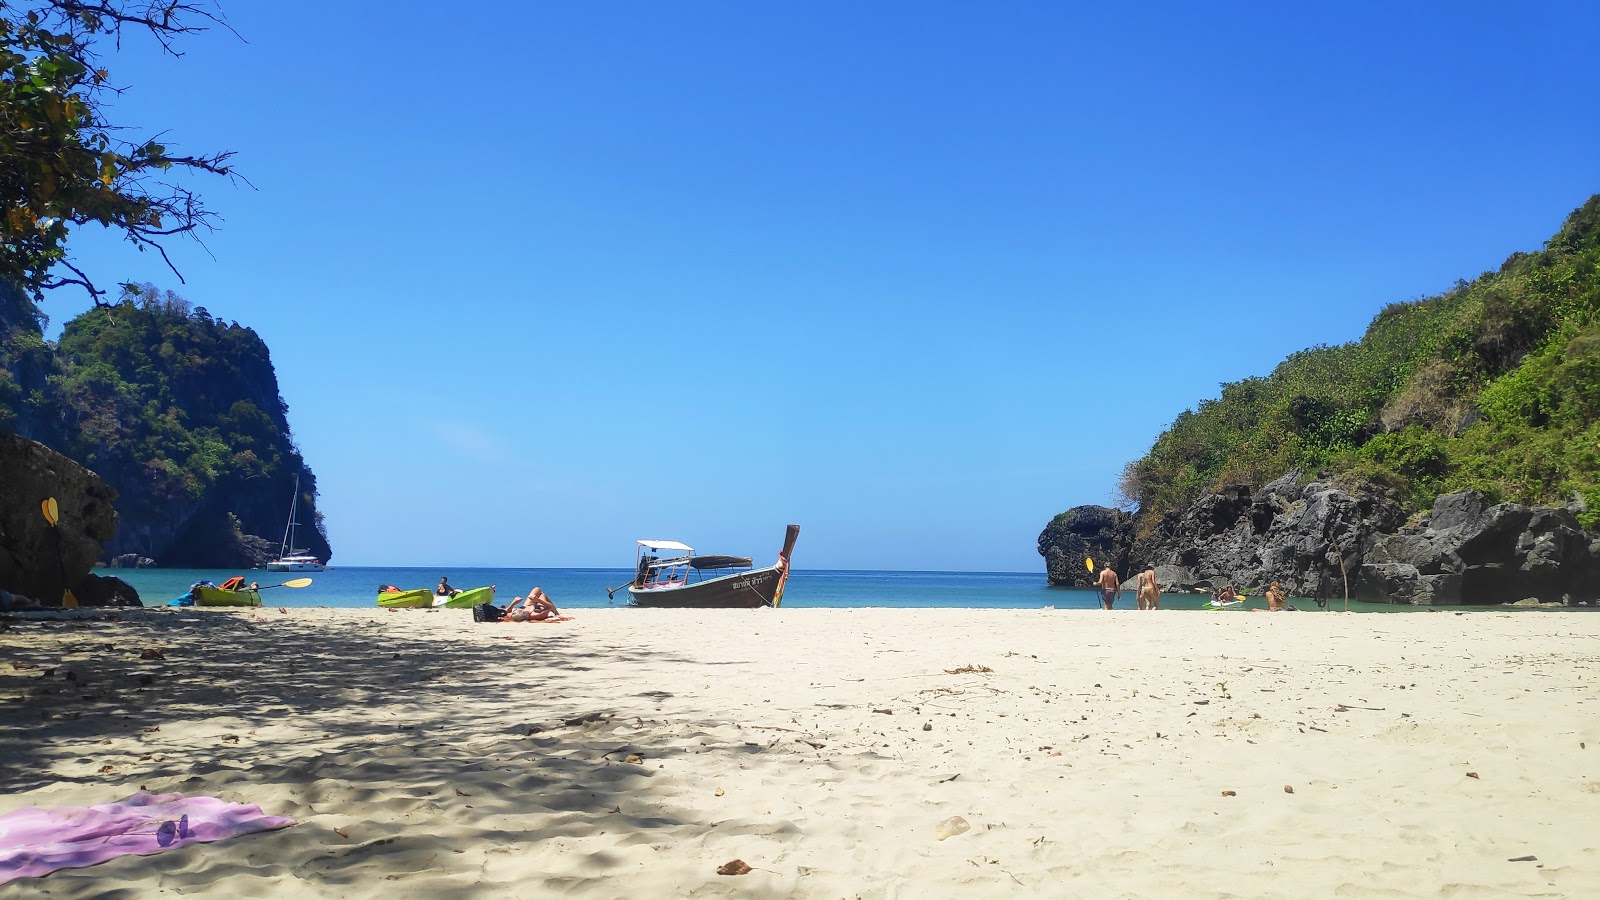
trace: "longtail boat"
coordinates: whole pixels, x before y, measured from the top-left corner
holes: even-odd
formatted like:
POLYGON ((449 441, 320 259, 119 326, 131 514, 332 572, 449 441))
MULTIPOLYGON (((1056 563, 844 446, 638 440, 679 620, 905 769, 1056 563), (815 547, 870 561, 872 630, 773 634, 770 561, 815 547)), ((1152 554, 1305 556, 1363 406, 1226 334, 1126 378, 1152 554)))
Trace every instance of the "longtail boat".
POLYGON ((678 541, 636 540, 635 580, 628 588, 631 605, 641 607, 686 608, 741 608, 776 607, 780 604, 790 569, 790 562, 800 526, 792 524, 787 526, 785 540, 775 565, 753 570, 750 557, 716 556, 695 556, 693 548, 678 541))

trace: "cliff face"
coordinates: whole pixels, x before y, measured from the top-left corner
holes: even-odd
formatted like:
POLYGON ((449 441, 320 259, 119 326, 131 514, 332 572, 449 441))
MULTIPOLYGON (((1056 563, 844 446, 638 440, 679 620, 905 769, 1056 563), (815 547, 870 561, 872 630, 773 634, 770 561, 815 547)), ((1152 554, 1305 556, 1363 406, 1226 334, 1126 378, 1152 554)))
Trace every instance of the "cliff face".
MULTIPOLYGON (((1293 596, 1333 599, 1343 598, 1418 604, 1502 603, 1534 597, 1543 602, 1600 603, 1600 533, 1582 530, 1572 509, 1489 503, 1480 493, 1466 492, 1439 497, 1430 512, 1409 522, 1397 500, 1372 485, 1340 486, 1291 473, 1255 491, 1239 484, 1205 496, 1140 539, 1132 526, 1110 536, 1099 557, 1153 563, 1164 587, 1188 590, 1234 584, 1256 592, 1275 579, 1293 596)), ((1081 545, 1073 534, 1047 528, 1039 542, 1054 584, 1083 584, 1075 570, 1069 580, 1058 580, 1054 558, 1075 556, 1081 570, 1081 545)), ((1103 507, 1077 507, 1056 520, 1077 521, 1101 517, 1103 507)))
POLYGON ((268 350, 253 330, 220 321, 171 294, 145 288, 132 290, 113 308, 91 310, 68 323, 57 346, 43 342, 39 317, 25 297, 0 295, 0 428, 41 442, 99 474, 116 491, 121 527, 106 540, 102 558, 146 557, 160 565, 228 568, 256 565, 275 555, 286 523, 296 472, 301 474, 299 543, 325 560, 332 553, 315 508, 316 480, 294 445, 268 350))

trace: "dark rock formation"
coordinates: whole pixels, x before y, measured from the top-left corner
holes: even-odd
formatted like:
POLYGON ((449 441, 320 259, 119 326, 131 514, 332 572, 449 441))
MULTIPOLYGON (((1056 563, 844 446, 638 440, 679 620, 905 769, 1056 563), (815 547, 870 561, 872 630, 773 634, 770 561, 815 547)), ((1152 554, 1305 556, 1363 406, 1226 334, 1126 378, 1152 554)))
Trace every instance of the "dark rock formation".
POLYGON ((1536 598, 1541 602, 1585 602, 1600 596, 1600 535, 1584 532, 1569 509, 1502 504, 1489 505, 1481 494, 1469 492, 1438 497, 1428 521, 1391 535, 1378 535, 1366 546, 1356 583, 1362 595, 1413 603, 1499 603, 1514 599, 1536 598))
POLYGON ((74 594, 82 606, 143 606, 141 599, 136 590, 120 578, 90 574, 80 581, 74 589, 74 594))
POLYGON ((1136 545, 1135 553, 1155 563, 1178 566, 1195 574, 1192 582, 1171 579, 1163 582, 1179 588, 1212 587, 1228 583, 1259 588, 1276 579, 1293 595, 1318 597, 1343 596, 1342 558, 1347 569, 1354 565, 1364 541, 1373 533, 1398 527, 1404 521, 1400 505, 1380 492, 1364 487, 1343 488, 1316 481, 1303 483, 1299 473, 1289 473, 1254 492, 1240 484, 1200 498, 1174 522, 1136 545))
POLYGON ((69 589, 80 604, 95 605, 115 598, 138 603, 138 594, 118 579, 102 579, 89 573, 101 553, 102 544, 114 535, 118 522, 113 505, 117 493, 91 471, 36 442, 0 432, 0 529, 0 588, 37 600, 48 606, 58 606, 69 589), (57 522, 53 527, 44 514, 43 503, 51 497, 56 501, 57 522))
POLYGON ((147 557, 143 557, 133 553, 129 553, 113 557, 104 563, 102 567, 111 568, 147 568, 155 566, 155 561, 147 557))
POLYGON ((261 568, 279 556, 280 544, 253 535, 239 534, 236 541, 237 561, 233 566, 252 568, 261 568))
POLYGON ((1126 574, 1129 561, 1129 551, 1132 544, 1132 516, 1121 511, 1101 506, 1079 506, 1057 516, 1048 524, 1038 539, 1038 551, 1045 558, 1049 583, 1058 586, 1090 586, 1094 578, 1085 565, 1085 558, 1093 558, 1098 566, 1110 565, 1120 573, 1126 574))
POLYGON ((1542 602, 1591 602, 1600 596, 1600 535, 1583 531, 1570 509, 1487 504, 1482 495, 1467 493, 1439 496, 1428 519, 1406 527, 1401 504, 1382 490, 1369 485, 1333 485, 1290 473, 1253 492, 1246 486, 1232 486, 1202 498, 1131 545, 1117 544, 1116 535, 1133 531, 1096 514, 1100 507, 1077 507, 1054 520, 1039 541, 1052 584, 1087 584, 1081 556, 1093 554, 1078 534, 1091 534, 1100 540, 1100 552, 1125 566, 1130 559, 1155 564, 1162 585, 1178 589, 1207 588, 1227 583, 1259 590, 1275 579, 1292 595, 1331 599, 1344 597, 1415 604, 1498 603, 1532 597, 1542 602), (1047 542, 1054 528, 1065 536, 1047 542))

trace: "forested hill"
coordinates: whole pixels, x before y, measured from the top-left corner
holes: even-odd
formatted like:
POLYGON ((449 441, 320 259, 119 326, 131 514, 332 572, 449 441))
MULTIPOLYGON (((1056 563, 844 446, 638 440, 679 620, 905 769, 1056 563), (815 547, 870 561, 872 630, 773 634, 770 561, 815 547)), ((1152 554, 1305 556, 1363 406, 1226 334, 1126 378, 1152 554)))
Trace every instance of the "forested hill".
POLYGON ((1411 511, 1425 510, 1437 495, 1476 488, 1492 500, 1558 506, 1578 498, 1579 522, 1592 530, 1600 520, 1600 201, 1598 194, 1573 213, 1539 253, 1513 253, 1500 268, 1434 297, 1390 305, 1378 314, 1359 341, 1338 346, 1317 346, 1291 355, 1268 376, 1226 384, 1220 396, 1180 415, 1142 458, 1127 465, 1120 484, 1125 499, 1139 504, 1138 530, 1147 535, 1205 493, 1233 485, 1259 486, 1293 469, 1389 487, 1411 511))
POLYGON ((67 323, 55 346, 44 341, 38 310, 19 289, 0 287, 0 429, 37 440, 100 474, 119 493, 117 537, 105 547, 108 557, 133 552, 167 566, 228 567, 247 565, 276 554, 285 527, 296 473, 301 472, 300 517, 299 543, 324 559, 331 553, 315 504, 316 480, 294 445, 267 346, 252 329, 220 321, 171 293, 145 286, 127 288, 118 303, 89 311, 67 323))

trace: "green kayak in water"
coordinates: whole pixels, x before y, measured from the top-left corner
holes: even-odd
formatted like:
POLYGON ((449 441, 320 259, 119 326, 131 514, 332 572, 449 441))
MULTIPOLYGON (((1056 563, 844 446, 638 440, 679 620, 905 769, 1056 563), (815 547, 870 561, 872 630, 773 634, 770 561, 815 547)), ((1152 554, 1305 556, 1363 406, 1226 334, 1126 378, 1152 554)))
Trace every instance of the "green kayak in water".
POLYGON ((431 590, 427 589, 419 589, 397 592, 380 592, 377 596, 377 605, 386 608, 422 608, 431 606, 433 597, 431 590))
POLYGON ((495 599, 495 586, 487 586, 459 592, 441 605, 447 608, 469 608, 490 603, 495 599))

